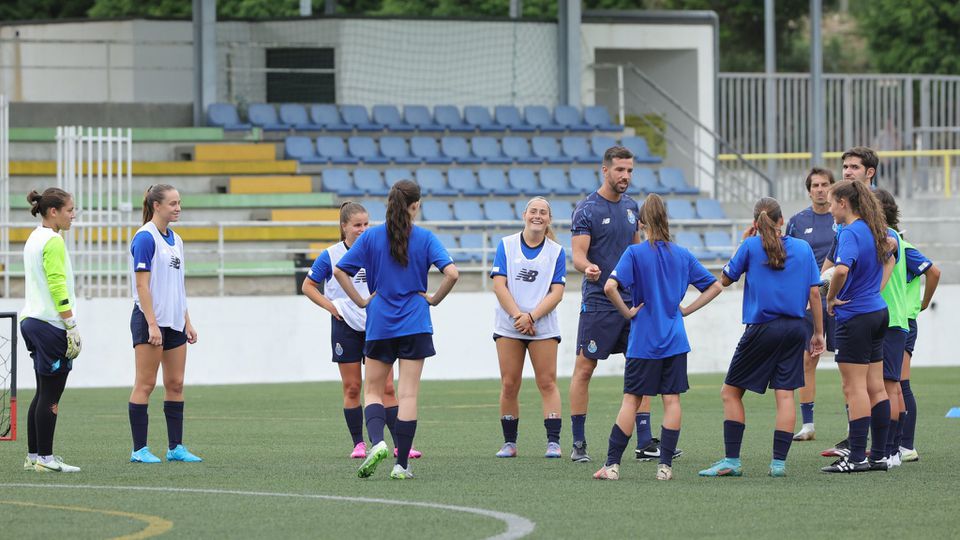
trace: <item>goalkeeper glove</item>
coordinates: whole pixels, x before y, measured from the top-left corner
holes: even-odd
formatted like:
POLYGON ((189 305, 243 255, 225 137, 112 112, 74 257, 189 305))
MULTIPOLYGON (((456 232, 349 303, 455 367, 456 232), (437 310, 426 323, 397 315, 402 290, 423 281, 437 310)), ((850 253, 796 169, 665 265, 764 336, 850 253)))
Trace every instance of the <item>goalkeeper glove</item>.
POLYGON ((66 360, 74 360, 80 353, 81 349, 81 339, 79 331, 77 327, 77 322, 75 317, 71 317, 64 320, 67 336, 67 341, 66 360))

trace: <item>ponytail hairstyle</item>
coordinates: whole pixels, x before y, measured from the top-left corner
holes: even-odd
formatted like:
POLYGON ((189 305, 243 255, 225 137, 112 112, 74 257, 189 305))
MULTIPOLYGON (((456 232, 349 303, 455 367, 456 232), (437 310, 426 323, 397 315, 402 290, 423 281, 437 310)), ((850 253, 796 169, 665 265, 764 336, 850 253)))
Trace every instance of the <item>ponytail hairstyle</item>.
POLYGON ((340 240, 345 242, 346 236, 342 226, 348 223, 353 216, 362 213, 368 213, 366 209, 361 204, 351 201, 346 201, 341 204, 340 209, 339 221, 340 223, 340 240))
MULTIPOLYGON (((542 201, 546 203, 548 210, 548 214, 552 220, 552 208, 548 200, 541 196, 535 196, 528 201, 526 205, 524 211, 524 215, 526 213, 532 203, 536 201, 542 201)), ((547 225, 545 232, 545 236, 551 240, 556 242, 557 238, 555 233, 551 225, 547 225)))
POLYGON ((754 220, 761 238, 763 248, 768 258, 767 263, 772 269, 780 270, 784 268, 787 253, 780 232, 778 223, 782 218, 782 210, 777 200, 770 197, 763 197, 754 206, 754 220))
POLYGON ((880 203, 869 187, 858 181, 840 181, 831 188, 831 193, 835 200, 843 199, 847 201, 852 211, 861 217, 868 226, 874 239, 877 261, 882 265, 886 251, 887 224, 880 203))
POLYGON ((656 241, 670 242, 670 235, 668 219, 666 208, 663 199, 655 193, 651 193, 646 198, 640 209, 640 223, 646 227, 646 236, 651 245, 654 245, 656 241))
POLYGON ((877 189, 874 193, 880 204, 887 226, 895 230, 899 231, 899 224, 900 212, 895 199, 891 193, 884 189, 877 189))
POLYGON ((44 190, 42 194, 33 189, 27 196, 27 200, 31 206, 30 211, 31 215, 45 217, 50 209, 60 209, 64 207, 72 197, 70 193, 58 188, 51 187, 44 190))
POLYGON ((388 236, 390 254, 401 266, 406 267, 408 263, 408 245, 413 223, 408 207, 421 199, 421 191, 419 185, 410 180, 401 180, 393 184, 388 195, 385 224, 388 236))
POLYGON ((165 197, 164 194, 168 191, 176 189, 172 186, 167 184, 156 184, 148 187, 144 194, 143 205, 143 212, 142 216, 144 224, 152 220, 154 213, 154 203, 162 203, 165 197))

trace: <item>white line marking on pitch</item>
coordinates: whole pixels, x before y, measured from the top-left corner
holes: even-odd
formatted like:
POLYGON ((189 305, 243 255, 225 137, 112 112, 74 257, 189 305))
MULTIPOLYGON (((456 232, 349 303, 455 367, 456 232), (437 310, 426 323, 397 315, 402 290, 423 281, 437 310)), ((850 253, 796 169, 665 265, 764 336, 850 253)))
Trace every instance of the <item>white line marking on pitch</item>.
POLYGON ((402 501, 385 499, 313 494, 305 494, 190 488, 151 487, 141 486, 109 486, 57 484, 7 483, 0 483, 0 487, 43 488, 157 492, 248 496, 257 497, 278 497, 326 500, 406 506, 462 512, 496 519, 505 523, 508 527, 503 533, 493 536, 488 540, 508 540, 519 539, 532 533, 535 527, 535 523, 526 518, 513 514, 485 509, 417 501, 402 501))

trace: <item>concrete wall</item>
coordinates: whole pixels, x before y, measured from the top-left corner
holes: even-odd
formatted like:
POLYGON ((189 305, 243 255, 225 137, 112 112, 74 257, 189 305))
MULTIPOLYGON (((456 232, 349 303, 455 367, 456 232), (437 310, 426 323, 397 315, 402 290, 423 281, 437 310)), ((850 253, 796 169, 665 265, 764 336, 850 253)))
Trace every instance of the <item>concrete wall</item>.
MULTIPOLYGON (((199 342, 188 350, 187 384, 219 384, 338 380, 338 368, 330 361, 329 316, 302 297, 280 297, 191 298, 190 312, 199 334, 199 342)), ((432 312, 438 356, 427 361, 423 377, 430 379, 490 379, 499 377, 494 343, 491 338, 493 310, 496 301, 493 293, 454 293, 432 312)), ((75 361, 69 384, 73 387, 104 387, 129 386, 134 376, 133 353, 129 336, 129 315, 133 303, 125 299, 79 300, 78 315, 84 346, 82 356, 75 361)), ((725 371, 743 329, 740 323, 741 291, 725 291, 711 304, 685 320, 693 349, 689 356, 689 371, 695 373, 725 371)), ((937 291, 936 307, 920 315, 920 332, 914 366, 960 365, 952 334, 960 321, 960 286, 948 285, 937 291)), ((568 293, 559 307, 563 339, 558 356, 558 375, 569 376, 573 368, 579 299, 578 293, 568 293)), ((20 387, 33 387, 32 364, 21 342, 19 352, 20 387)), ((621 375, 625 364, 622 355, 600 362, 597 375, 621 375)), ((0 311, 21 310, 22 299, 0 299, 0 311)), ((834 365, 829 359, 821 363, 830 370, 834 365)), ((528 365, 524 375, 532 376, 528 365)))

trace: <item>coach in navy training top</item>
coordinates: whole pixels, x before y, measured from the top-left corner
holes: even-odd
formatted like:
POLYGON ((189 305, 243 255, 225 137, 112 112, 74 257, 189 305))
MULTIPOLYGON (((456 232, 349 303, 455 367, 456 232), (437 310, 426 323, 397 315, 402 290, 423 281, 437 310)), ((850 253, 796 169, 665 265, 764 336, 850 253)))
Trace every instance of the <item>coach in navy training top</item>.
MULTIPOLYGON (((577 204, 572 219, 572 232, 573 236, 590 235, 590 245, 587 252, 587 259, 599 267, 600 275, 596 281, 591 281, 585 274, 582 287, 582 311, 612 311, 616 310, 604 294, 603 287, 611 272, 616 266, 627 247, 633 244, 638 230, 637 217, 640 211, 637 202, 626 194, 622 194, 619 201, 614 202, 606 199, 598 192, 593 192, 577 204)), ((621 291, 624 301, 629 300, 629 291, 621 291)))

